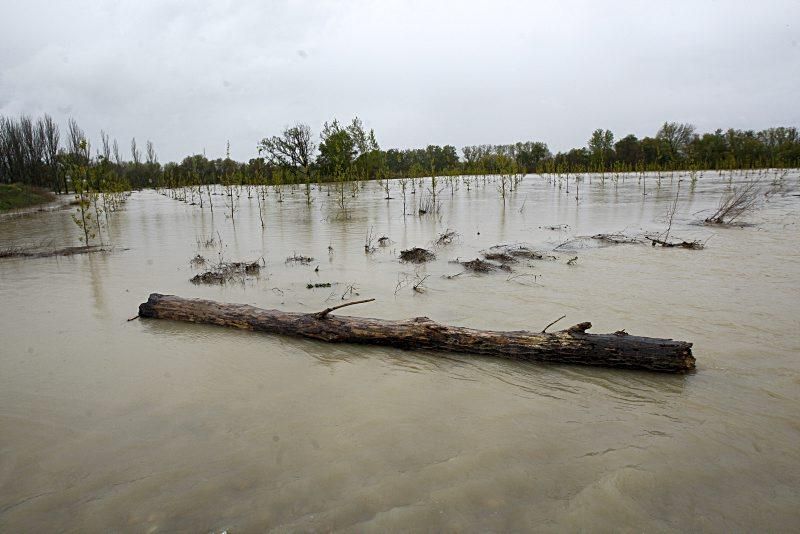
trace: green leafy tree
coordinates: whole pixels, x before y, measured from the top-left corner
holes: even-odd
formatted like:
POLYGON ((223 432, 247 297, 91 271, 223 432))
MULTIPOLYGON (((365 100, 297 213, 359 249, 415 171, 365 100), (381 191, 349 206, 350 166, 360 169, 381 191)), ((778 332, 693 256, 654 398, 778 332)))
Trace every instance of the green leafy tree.
POLYGON ((665 122, 656 134, 656 139, 662 142, 662 151, 663 163, 674 165, 674 163, 682 161, 687 157, 687 151, 690 144, 695 136, 695 127, 687 123, 665 122))
POLYGON ((615 159, 622 163, 630 169, 634 168, 642 161, 644 157, 641 143, 635 135, 630 134, 617 141, 614 145, 615 159))
POLYGON ((610 130, 596 129, 588 141, 588 145, 592 167, 596 170, 601 172, 606 170, 608 165, 613 161, 614 153, 614 135, 610 130))
POLYGON ((319 154, 317 162, 323 172, 329 176, 337 176, 344 175, 350 168, 356 154, 355 143, 348 130, 341 127, 337 120, 334 119, 331 123, 325 123, 321 133, 321 141, 319 147, 319 154))
POLYGON ((75 192, 76 208, 76 212, 71 215, 74 222, 81 230, 83 234, 82 240, 84 244, 88 246, 95 235, 92 229, 92 215, 90 211, 91 203, 90 194, 89 171, 89 158, 90 150, 88 142, 84 139, 77 139, 73 148, 76 151, 73 155, 69 168, 72 187, 75 192))
POLYGON ((262 139, 258 146, 259 154, 263 154, 266 164, 290 170, 296 174, 301 173, 304 185, 307 204, 311 204, 311 174, 310 169, 316 145, 312 138, 311 128, 307 124, 298 123, 294 126, 285 128, 280 135, 262 139))

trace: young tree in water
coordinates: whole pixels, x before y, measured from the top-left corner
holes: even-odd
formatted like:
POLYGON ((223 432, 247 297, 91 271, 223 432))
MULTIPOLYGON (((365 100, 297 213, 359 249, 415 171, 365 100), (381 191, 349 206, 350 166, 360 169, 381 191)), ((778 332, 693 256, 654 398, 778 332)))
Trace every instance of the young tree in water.
POLYGON ((90 190, 89 181, 89 160, 90 150, 89 145, 85 138, 81 138, 82 132, 74 121, 70 121, 70 150, 76 151, 70 155, 69 169, 71 176, 71 180, 77 204, 76 213, 72 214, 72 219, 83 233, 82 240, 87 247, 95 236, 91 228, 92 213, 89 211, 91 206, 89 194, 90 190))
POLYGON ((407 198, 406 195, 408 178, 402 178, 398 180, 401 190, 403 201, 403 215, 405 219, 406 213, 407 198))
POLYGON ((596 129, 587 143, 589 148, 591 161, 595 170, 601 172, 606 171, 606 166, 613 157, 614 143, 614 135, 610 130, 596 129))
POLYGON ((330 176, 334 176, 344 172, 350 168, 356 153, 355 148, 355 144, 349 132, 345 129, 341 127, 336 119, 331 123, 325 123, 321 134, 321 142, 319 146, 320 153, 317 161, 324 173, 330 176))
POLYGON ((518 171, 517 165, 515 160, 505 155, 499 155, 497 158, 498 173, 500 178, 500 183, 498 187, 505 206, 507 193, 513 186, 513 178, 518 171))
POLYGON ((228 141, 226 147, 226 158, 222 162, 222 173, 220 180, 225 189, 225 195, 227 198, 227 206, 232 223, 235 229, 235 213, 238 209, 237 205, 239 193, 237 185, 241 185, 241 178, 236 163, 230 157, 230 142, 228 141))
POLYGON ((291 170, 296 173, 301 171, 305 187, 306 202, 309 206, 311 202, 311 184, 310 167, 313 155, 316 149, 316 145, 312 138, 311 128, 307 124, 298 123, 294 126, 285 128, 280 135, 262 139, 258 146, 259 154, 263 154, 266 162, 273 166, 291 170))
POLYGON ((660 141, 662 145, 666 162, 673 165, 676 162, 683 160, 687 154, 687 148, 695 136, 695 128, 692 124, 685 123, 665 122, 656 135, 656 139, 660 141))
POLYGON ((355 156, 355 144, 348 130, 341 127, 336 119, 331 123, 325 123, 321 133, 320 154, 317 161, 323 171, 329 176, 333 176, 337 183, 339 198, 339 207, 346 212, 345 191, 345 184, 355 156))

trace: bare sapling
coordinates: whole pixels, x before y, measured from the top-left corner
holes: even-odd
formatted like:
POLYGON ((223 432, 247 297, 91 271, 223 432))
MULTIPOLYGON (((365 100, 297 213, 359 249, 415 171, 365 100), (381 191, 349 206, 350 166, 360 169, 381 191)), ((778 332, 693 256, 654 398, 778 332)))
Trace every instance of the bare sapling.
POLYGON ((407 185, 408 180, 405 178, 399 180, 399 182, 401 190, 403 202, 403 215, 405 219, 407 209, 406 208, 407 199, 406 195, 407 185))
POLYGON ((667 220, 668 222, 667 227, 663 235, 663 240, 668 241, 674 217, 677 207, 678 200, 679 196, 681 180, 679 179, 676 192, 675 197, 667 212, 667 220))
POLYGON ((667 226, 665 231, 652 237, 646 237, 651 243, 652 247, 659 246, 666 248, 681 248, 695 250, 704 249, 705 243, 696 240, 692 241, 678 240, 680 241, 670 241, 669 239, 675 213, 677 209, 680 187, 682 180, 678 180, 677 191, 674 199, 668 208, 667 213, 667 226))
POLYGON ((370 254, 374 252, 375 248, 374 244, 375 240, 374 227, 371 226, 368 230, 365 237, 365 242, 364 246, 365 254, 370 254))

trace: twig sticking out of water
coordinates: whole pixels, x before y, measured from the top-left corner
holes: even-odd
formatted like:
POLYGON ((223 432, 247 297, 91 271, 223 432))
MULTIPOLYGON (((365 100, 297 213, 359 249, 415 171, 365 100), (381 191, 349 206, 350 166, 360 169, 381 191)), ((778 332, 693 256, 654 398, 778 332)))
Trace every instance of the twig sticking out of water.
POLYGON ((673 202, 668 209, 667 215, 668 223, 667 227, 664 233, 663 241, 668 243, 669 234, 671 230, 672 224, 677 207, 678 200, 680 191, 680 185, 683 180, 678 180, 677 188, 675 197, 673 202))
POLYGON ((509 275, 506 280, 508 282, 513 282, 528 286, 533 285, 537 285, 541 286, 537 280, 540 275, 531 273, 518 273, 509 275), (522 281, 529 278, 533 278, 533 284, 529 284, 522 281))
POLYGON ((345 300, 349 296, 358 296, 357 290, 358 290, 357 286, 354 284, 349 284, 344 292, 341 296, 341 300, 345 300))
POLYGON ((424 293, 427 288, 425 284, 426 281, 429 277, 429 275, 421 276, 418 273, 415 278, 414 286, 413 284, 412 288, 414 292, 420 293, 424 293))
POLYGON ((375 251, 374 242, 375 241, 374 228, 370 227, 366 235, 365 240, 364 249, 366 254, 370 254, 375 251))

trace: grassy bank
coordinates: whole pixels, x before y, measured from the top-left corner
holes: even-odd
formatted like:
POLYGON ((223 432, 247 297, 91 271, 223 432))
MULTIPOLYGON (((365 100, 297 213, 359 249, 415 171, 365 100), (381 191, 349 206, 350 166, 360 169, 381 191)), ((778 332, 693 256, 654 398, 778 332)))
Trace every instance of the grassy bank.
POLYGON ((55 197, 54 194, 43 189, 28 186, 21 184, 0 184, 0 211, 23 208, 52 201, 55 197))

